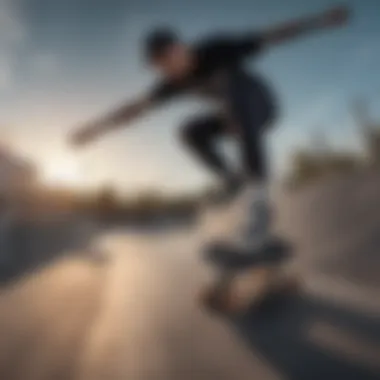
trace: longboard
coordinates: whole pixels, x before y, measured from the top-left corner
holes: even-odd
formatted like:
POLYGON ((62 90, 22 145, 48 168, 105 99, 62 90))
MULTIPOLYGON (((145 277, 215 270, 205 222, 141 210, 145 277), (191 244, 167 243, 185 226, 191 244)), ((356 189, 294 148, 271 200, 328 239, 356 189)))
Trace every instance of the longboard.
POLYGON ((201 303, 209 309, 222 313, 233 314, 243 312, 252 306, 259 309, 271 298, 286 293, 298 291, 301 284, 299 277, 294 273, 287 271, 287 267, 293 256, 291 246, 278 239, 274 239, 260 251, 255 252, 239 251, 225 244, 218 243, 206 248, 205 259, 218 270, 216 281, 202 290, 200 297, 201 303))

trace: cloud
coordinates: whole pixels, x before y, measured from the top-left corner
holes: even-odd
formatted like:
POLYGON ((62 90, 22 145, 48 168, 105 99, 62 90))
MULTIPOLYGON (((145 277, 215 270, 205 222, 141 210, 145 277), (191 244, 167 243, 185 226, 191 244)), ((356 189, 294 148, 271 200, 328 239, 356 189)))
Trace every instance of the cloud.
POLYGON ((3 48, 13 48, 14 45, 24 41, 26 36, 26 32, 24 24, 22 23, 20 15, 13 3, 9 1, 0 1, 0 43, 3 48))
POLYGON ((10 86, 14 76, 13 69, 15 61, 26 39, 27 35, 25 26, 17 9, 14 2, 4 0, 0 0, 0 89, 4 89, 10 86))

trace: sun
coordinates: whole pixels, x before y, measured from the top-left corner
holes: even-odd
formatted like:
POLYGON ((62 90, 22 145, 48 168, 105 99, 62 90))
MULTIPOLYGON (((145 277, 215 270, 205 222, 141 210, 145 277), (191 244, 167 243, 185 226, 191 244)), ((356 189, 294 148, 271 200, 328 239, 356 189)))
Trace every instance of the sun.
POLYGON ((53 185, 59 185, 80 186, 82 182, 82 177, 80 168, 78 163, 73 159, 66 157, 60 157, 53 159, 49 160, 44 166, 42 173, 43 178, 46 183, 53 185))

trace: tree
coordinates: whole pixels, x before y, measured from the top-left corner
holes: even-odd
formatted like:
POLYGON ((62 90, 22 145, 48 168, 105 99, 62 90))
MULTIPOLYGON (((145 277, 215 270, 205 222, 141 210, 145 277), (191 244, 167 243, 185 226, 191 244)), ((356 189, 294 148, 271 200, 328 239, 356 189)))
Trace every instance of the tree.
POLYGON ((114 188, 110 185, 105 185, 99 192, 95 199, 95 207, 101 217, 109 217, 115 214, 118 208, 119 203, 117 194, 114 188))

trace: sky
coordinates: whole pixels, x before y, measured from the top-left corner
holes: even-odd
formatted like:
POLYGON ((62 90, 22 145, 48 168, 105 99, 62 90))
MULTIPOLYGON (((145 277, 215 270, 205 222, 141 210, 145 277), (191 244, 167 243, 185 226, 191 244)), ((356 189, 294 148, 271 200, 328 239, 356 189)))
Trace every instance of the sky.
MULTIPOLYGON (((178 138, 178 131, 182 121, 204 106, 189 98, 162 108, 124 129, 116 132, 83 151, 72 150, 67 143, 67 135, 77 126, 146 91, 156 79, 142 61, 140 45, 146 30, 155 25, 171 25, 179 30, 185 39, 190 41, 216 31, 243 31, 254 30, 324 9, 336 3, 329 0, 305 1, 300 0, 140 0, 0 0, 0 139, 10 141, 16 149, 36 163, 47 180, 67 180, 85 187, 110 183, 127 192, 151 187, 169 191, 195 190, 212 179, 183 148, 178 138)), ((249 62, 250 70, 263 74, 277 94, 281 108, 281 116, 267 140, 274 175, 285 172, 294 149, 307 143, 311 135, 323 130, 332 145, 345 149, 358 149, 358 140, 350 112, 352 101, 359 97, 369 100, 372 117, 380 117, 380 50, 378 44, 380 36, 380 2, 376 0, 348 0, 355 14, 350 25, 339 30, 318 33, 276 48, 249 62)))

